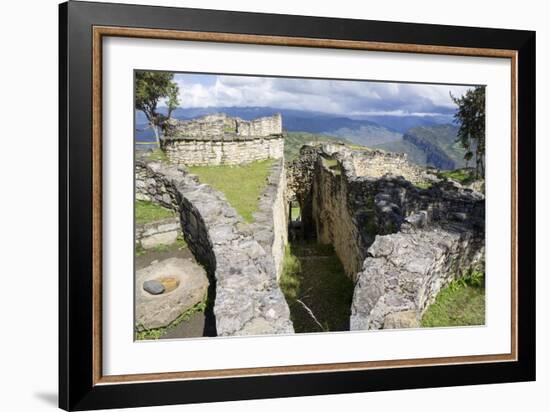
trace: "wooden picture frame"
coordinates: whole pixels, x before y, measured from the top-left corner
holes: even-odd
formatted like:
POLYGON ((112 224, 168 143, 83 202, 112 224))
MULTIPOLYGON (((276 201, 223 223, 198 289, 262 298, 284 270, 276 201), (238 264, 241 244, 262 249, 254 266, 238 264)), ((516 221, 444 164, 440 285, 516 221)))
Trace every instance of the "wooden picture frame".
POLYGON ((535 58, 535 32, 523 31, 265 14, 79 2, 60 4, 60 68, 59 73, 60 95, 60 150, 59 345, 59 407, 68 410, 79 410, 312 395, 535 380, 535 58), (323 48, 503 58, 511 60, 512 70, 511 128, 512 132, 511 183, 512 270, 511 287, 511 352, 506 354, 285 366, 107 376, 102 375, 101 269, 102 259, 102 181, 109 177, 102 175, 102 40, 105 36, 323 48))

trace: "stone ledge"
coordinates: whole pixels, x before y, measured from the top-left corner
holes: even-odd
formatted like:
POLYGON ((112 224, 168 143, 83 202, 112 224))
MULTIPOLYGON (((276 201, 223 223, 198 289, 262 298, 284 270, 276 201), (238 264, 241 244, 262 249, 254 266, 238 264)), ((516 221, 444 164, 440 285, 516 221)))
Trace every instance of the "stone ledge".
POLYGON ((160 245, 169 245, 175 242, 181 230, 179 219, 178 216, 144 224, 136 224, 135 235, 136 244, 140 245, 145 249, 150 249, 160 245))

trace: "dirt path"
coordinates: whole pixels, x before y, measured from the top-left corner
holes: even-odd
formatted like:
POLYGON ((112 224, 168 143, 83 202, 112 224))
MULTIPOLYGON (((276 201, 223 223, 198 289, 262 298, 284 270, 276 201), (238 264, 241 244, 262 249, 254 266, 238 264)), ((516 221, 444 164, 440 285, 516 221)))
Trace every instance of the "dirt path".
POLYGON ((350 307, 353 294, 353 282, 346 276, 341 263, 331 246, 318 244, 310 242, 298 242, 291 244, 292 254, 300 261, 300 270, 292 276, 297 288, 295 296, 286 296, 290 309, 295 331, 299 333, 335 331, 344 331, 349 330, 350 307))

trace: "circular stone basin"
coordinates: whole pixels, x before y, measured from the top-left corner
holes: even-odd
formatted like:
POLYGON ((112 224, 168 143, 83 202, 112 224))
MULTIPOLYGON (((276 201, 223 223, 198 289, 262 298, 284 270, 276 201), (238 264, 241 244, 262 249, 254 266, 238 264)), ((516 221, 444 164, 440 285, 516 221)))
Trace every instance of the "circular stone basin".
POLYGON ((135 272, 135 323, 136 327, 149 329, 167 326, 180 315, 184 312, 205 299, 209 283, 205 270, 201 266, 189 259, 177 258, 169 258, 152 264, 135 272), (165 290, 159 294, 152 294, 146 291, 143 287, 145 281, 152 281, 161 283, 165 290))

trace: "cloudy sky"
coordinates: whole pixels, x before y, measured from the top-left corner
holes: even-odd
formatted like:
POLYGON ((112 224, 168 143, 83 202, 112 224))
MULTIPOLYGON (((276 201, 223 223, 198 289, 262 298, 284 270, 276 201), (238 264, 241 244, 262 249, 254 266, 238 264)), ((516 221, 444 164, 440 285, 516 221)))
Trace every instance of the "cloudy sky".
POLYGON ((409 115, 426 116, 442 114, 447 115, 454 113, 455 106, 450 97, 449 92, 456 96, 462 95, 469 87, 462 86, 414 84, 381 82, 303 79, 243 76, 212 75, 196 74, 176 74, 174 80, 178 83, 180 91, 180 106, 187 108, 208 107, 246 107, 256 106, 315 111, 351 116, 368 115, 409 115))

